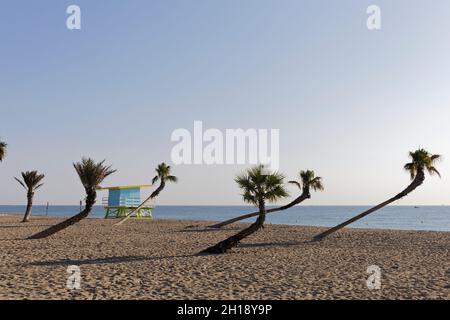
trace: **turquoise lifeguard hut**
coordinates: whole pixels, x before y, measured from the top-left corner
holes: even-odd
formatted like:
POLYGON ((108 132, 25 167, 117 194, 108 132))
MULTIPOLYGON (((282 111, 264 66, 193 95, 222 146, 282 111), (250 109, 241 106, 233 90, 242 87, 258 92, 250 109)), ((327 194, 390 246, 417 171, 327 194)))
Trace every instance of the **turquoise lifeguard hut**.
MULTIPOLYGON (((128 186, 99 187, 99 190, 108 190, 108 197, 102 198, 102 204, 106 212, 105 215, 105 219, 112 218, 122 218, 126 216, 131 212, 139 207, 142 201, 141 198, 141 189, 152 187, 152 185, 132 185, 128 186)), ((140 218, 145 218, 152 219, 152 214, 153 206, 151 203, 147 202, 138 210, 133 215, 133 217, 140 218)))

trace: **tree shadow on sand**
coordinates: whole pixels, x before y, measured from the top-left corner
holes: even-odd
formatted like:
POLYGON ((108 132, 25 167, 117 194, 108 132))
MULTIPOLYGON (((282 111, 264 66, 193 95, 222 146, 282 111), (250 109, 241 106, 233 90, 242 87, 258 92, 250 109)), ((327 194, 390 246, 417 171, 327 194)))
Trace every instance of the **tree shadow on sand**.
POLYGON ((39 227, 49 227, 53 225, 41 225, 27 224, 23 224, 21 225, 0 225, 0 229, 3 228, 22 228, 39 227))
POLYGON ((196 229, 192 228, 186 229, 182 229, 175 232, 184 233, 191 233, 210 232, 237 231, 243 229, 238 227, 234 227, 232 228, 225 228, 221 229, 217 228, 204 228, 196 229))
POLYGON ((81 265, 109 264, 132 262, 151 261, 163 260, 168 259, 182 258, 193 257, 193 255, 179 255, 175 256, 166 256, 156 257, 134 256, 110 257, 90 259, 66 259, 43 261, 39 261, 30 263, 29 265, 34 266, 58 266, 81 265))
POLYGON ((238 248, 255 248, 274 247, 284 247, 284 248, 293 246, 308 245, 312 245, 311 241, 289 241, 285 242, 275 242, 255 243, 243 243, 239 244, 238 248))

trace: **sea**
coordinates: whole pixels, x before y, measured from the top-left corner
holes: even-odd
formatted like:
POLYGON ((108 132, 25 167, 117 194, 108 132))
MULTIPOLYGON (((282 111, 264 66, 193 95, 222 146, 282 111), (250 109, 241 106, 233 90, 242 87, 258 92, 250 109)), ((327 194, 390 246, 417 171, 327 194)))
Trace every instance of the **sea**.
MULTIPOLYGON (((364 228, 406 230, 450 231, 450 206, 388 206, 363 218, 348 227, 355 228, 364 228)), ((331 227, 368 209, 371 206, 296 206, 287 210, 268 214, 266 223, 273 224, 316 226, 331 227)), ((155 219, 197 220, 210 221, 220 221, 256 211, 255 207, 247 206, 155 206, 153 213, 155 219)), ((34 205, 33 210, 33 215, 56 217, 70 217, 80 212, 80 206, 66 206, 50 205, 47 210, 46 206, 34 205)), ((21 213, 25 212, 25 206, 17 205, 0 205, 0 213, 21 213)), ((105 210, 100 206, 95 206, 91 214, 90 218, 104 218, 105 210)), ((243 221, 251 222, 256 218, 252 218, 243 221)))

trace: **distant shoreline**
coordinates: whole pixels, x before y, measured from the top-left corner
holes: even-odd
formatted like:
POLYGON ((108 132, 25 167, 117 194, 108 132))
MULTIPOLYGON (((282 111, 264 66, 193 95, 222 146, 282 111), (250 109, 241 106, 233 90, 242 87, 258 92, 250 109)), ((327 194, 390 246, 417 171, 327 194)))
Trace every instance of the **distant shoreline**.
MULTIPOLYGON (((429 232, 450 233, 450 231, 444 230, 425 230, 403 229, 376 228, 362 227, 354 227, 350 226, 345 229, 352 230, 380 231, 405 232, 429 232)), ((155 217, 154 221, 162 222, 166 221, 185 222, 189 222, 209 225, 221 221, 215 220, 199 220, 181 219, 159 218, 155 217)), ((321 226, 309 225, 304 225, 300 224, 296 225, 279 223, 271 223, 269 222, 265 225, 282 226, 292 226, 317 228, 321 228, 321 226)), ((70 217, 58 217, 41 215, 33 215, 31 219, 39 220, 44 219, 54 219, 63 220, 70 217)), ((21 217, 24 215, 20 213, 0 213, 0 218, 5 217, 21 217)), ((89 220, 97 220, 120 221, 116 219, 105 219, 102 217, 96 217, 92 216, 87 218, 89 220)), ((136 222, 142 221, 144 220, 136 220, 136 222)), ((241 222, 241 224, 246 224, 246 222, 241 222)))

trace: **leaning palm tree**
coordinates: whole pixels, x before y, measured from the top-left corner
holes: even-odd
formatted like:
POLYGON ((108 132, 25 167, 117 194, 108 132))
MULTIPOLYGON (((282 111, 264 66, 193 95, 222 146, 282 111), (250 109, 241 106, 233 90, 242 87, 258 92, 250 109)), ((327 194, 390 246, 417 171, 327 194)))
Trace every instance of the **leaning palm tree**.
POLYGON ((437 174, 440 178, 440 173, 434 166, 437 161, 441 159, 441 155, 434 155, 423 149, 418 149, 418 150, 408 153, 412 161, 404 166, 404 169, 409 172, 412 182, 406 189, 392 198, 360 214, 328 230, 314 237, 314 240, 319 241, 331 234, 360 219, 375 211, 376 211, 406 196, 423 184, 425 177, 425 170, 431 175, 437 174))
POLYGON ((2 162, 6 154, 7 147, 7 143, 4 142, 0 140, 0 162, 2 162))
POLYGON ((22 222, 28 222, 31 215, 33 202, 34 192, 38 189, 43 185, 42 181, 46 175, 40 174, 36 171, 28 171, 21 173, 23 181, 15 177, 14 179, 19 182, 19 183, 27 192, 27 205, 25 213, 22 222))
POLYGON ((87 217, 90 213, 96 201, 97 194, 96 190, 105 178, 117 171, 111 169, 111 166, 105 166, 105 160, 97 163, 93 160, 84 158, 81 161, 73 164, 76 171, 86 192, 85 208, 78 214, 66 220, 43 231, 29 237, 28 239, 39 239, 46 238, 74 224, 87 217))
MULTIPOLYGON (((324 189, 321 177, 316 177, 314 171, 310 170, 300 171, 299 176, 301 183, 297 181, 289 181, 289 183, 296 185, 302 192, 298 197, 286 205, 266 210, 266 214, 274 212, 286 210, 292 207, 301 203, 307 199, 311 198, 310 190, 319 191, 325 190, 324 189)), ((249 218, 254 217, 259 215, 259 211, 239 216, 216 224, 209 226, 211 228, 221 228, 227 225, 249 218)))
POLYGON ((274 202, 281 198, 287 197, 288 193, 285 189, 283 185, 284 176, 275 172, 266 172, 264 165, 259 165, 248 170, 245 174, 238 176, 235 180, 238 185, 243 191, 242 195, 245 202, 251 203, 258 207, 259 211, 259 215, 256 221, 248 227, 236 234, 217 244, 202 251, 201 253, 222 254, 227 252, 239 244, 241 240, 258 231, 264 224, 266 216, 266 202, 274 202))
POLYGON ((146 199, 136 208, 129 213, 120 221, 116 224, 116 226, 120 225, 130 218, 132 215, 143 207, 151 200, 158 196, 163 189, 165 188, 166 182, 174 182, 174 183, 178 182, 178 177, 171 175, 171 166, 164 163, 159 164, 155 170, 157 174, 156 174, 152 180, 152 184, 154 184, 158 181, 161 181, 157 189, 151 193, 151 195, 146 199))

